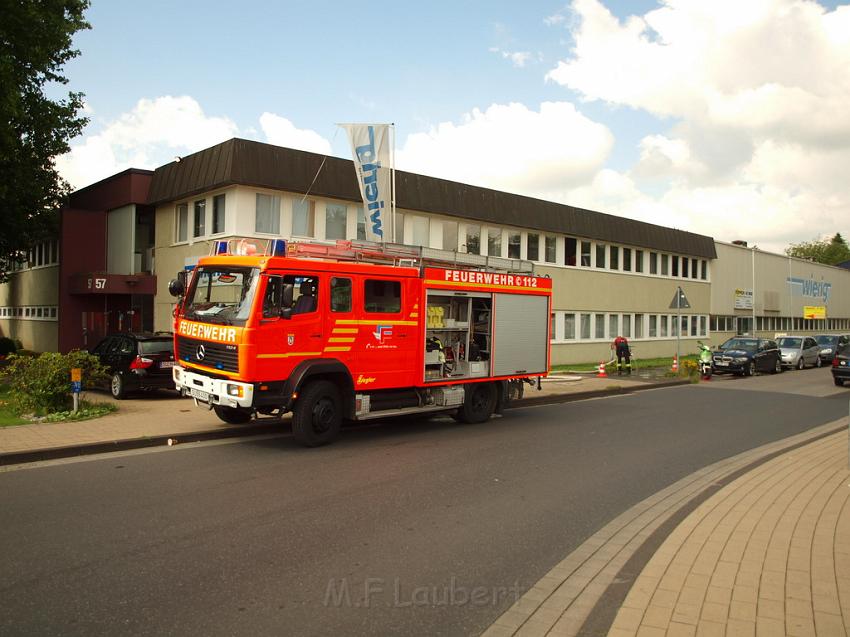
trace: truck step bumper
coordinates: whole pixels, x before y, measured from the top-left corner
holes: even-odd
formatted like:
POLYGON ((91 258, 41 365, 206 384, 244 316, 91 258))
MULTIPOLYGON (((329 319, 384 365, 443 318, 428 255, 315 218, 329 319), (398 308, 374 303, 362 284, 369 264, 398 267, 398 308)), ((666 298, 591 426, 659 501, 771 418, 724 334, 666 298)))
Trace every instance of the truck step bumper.
POLYGON ((176 389, 184 396, 191 397, 202 403, 212 406, 217 405, 249 409, 253 407, 254 393, 254 388, 253 384, 228 380, 216 379, 190 371, 180 366, 174 366, 172 373, 176 389))

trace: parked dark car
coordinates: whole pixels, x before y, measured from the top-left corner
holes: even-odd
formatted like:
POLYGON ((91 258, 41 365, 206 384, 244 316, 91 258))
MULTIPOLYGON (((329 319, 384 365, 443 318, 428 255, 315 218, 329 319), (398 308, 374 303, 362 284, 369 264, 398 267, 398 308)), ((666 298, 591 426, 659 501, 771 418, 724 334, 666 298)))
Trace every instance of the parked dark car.
POLYGON ((712 366, 713 372, 718 374, 729 373, 752 376, 757 372, 763 372, 778 373, 782 371, 782 363, 779 349, 775 340, 750 337, 733 337, 718 347, 712 357, 712 366))
POLYGON ((845 382, 850 381, 850 343, 845 343, 838 346, 838 350, 832 361, 832 373, 834 380, 835 386, 842 386, 845 382))
POLYGON ((826 334, 821 335, 816 335, 814 338, 819 347, 819 353, 822 363, 830 364, 835 356, 839 346, 846 344, 850 342, 850 338, 846 335, 826 334))
POLYGON ((172 370, 174 366, 173 339, 170 333, 123 333, 106 336, 91 352, 109 369, 111 376, 108 388, 115 399, 124 399, 128 392, 163 388, 174 389, 172 370))

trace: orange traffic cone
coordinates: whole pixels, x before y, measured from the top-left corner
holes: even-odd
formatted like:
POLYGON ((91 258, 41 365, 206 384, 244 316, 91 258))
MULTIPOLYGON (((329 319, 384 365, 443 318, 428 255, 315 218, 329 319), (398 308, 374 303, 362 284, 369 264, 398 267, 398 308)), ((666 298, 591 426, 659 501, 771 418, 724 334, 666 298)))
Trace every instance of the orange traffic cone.
POLYGON ((672 371, 674 372, 678 372, 678 363, 677 356, 674 355, 673 360, 672 367, 672 371))
POLYGON ((605 367, 605 363, 603 360, 598 367, 598 372, 596 376, 598 378, 606 378, 608 377, 606 373, 605 367))

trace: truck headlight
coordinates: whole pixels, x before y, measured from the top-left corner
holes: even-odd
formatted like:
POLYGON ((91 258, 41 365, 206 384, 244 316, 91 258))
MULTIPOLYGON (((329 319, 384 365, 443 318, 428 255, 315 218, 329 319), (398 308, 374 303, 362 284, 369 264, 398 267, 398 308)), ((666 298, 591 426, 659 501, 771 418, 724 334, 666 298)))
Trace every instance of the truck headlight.
POLYGON ((243 397, 243 386, 234 384, 227 384, 226 389, 229 396, 241 398, 243 397))

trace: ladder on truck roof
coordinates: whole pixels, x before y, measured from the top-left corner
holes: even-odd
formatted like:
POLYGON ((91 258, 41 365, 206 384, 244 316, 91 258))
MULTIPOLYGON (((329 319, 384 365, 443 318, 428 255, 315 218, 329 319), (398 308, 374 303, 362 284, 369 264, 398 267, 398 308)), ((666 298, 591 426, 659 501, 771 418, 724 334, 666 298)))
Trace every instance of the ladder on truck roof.
POLYGON ((486 256, 432 248, 392 243, 383 244, 365 241, 337 240, 333 242, 312 241, 308 242, 287 242, 286 256, 291 257, 347 261, 413 267, 448 267, 488 271, 500 271, 513 273, 534 274, 534 263, 526 260, 486 256))

